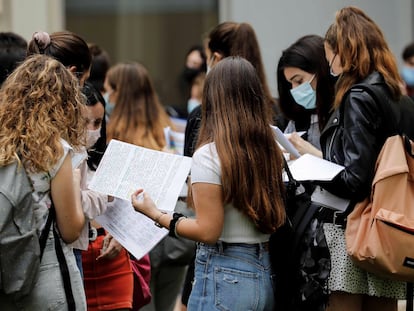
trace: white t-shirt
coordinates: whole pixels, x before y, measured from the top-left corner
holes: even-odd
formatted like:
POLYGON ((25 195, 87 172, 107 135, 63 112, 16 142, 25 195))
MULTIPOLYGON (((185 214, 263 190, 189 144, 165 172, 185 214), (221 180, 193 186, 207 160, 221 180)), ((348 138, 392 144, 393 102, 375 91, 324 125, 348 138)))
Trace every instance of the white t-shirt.
MULTIPOLYGON (((219 240, 229 243, 257 243, 269 241, 269 234, 265 234, 259 231, 254 224, 248 217, 238 210, 231 204, 224 205, 224 223, 222 232, 219 240)), ((221 167, 220 162, 214 142, 203 146, 196 150, 192 158, 191 177, 191 183, 207 183, 221 185, 221 167)))

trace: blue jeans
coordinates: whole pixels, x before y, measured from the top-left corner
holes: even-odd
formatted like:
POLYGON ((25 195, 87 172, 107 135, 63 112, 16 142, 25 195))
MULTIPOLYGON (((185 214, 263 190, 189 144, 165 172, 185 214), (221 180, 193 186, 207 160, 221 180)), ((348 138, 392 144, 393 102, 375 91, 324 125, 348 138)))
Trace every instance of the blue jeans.
POLYGON ((82 261, 82 250, 73 248, 73 250, 75 257, 77 266, 80 272, 82 279, 84 278, 83 272, 82 261))
POLYGON ((214 245, 207 245, 202 243, 198 244, 195 265, 195 276, 192 290, 188 304, 188 311, 228 310, 271 311, 274 307, 274 296, 271 277, 271 269, 269 253, 261 244, 253 244, 235 243, 231 244, 219 242, 214 245))

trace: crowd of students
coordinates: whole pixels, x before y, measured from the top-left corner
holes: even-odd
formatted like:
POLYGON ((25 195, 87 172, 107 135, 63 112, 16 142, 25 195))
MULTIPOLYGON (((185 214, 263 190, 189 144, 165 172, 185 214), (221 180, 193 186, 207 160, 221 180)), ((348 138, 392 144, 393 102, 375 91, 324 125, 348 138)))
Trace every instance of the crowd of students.
MULTIPOLYGON (((380 28, 365 12, 355 7, 344 7, 338 11, 325 36, 304 34, 282 52, 275 70, 278 86, 278 99, 271 95, 254 29, 249 23, 222 22, 210 31, 203 47, 197 46, 190 49, 183 77, 185 97, 188 102, 184 155, 192 157, 191 173, 188 179, 189 192, 185 204, 195 212, 191 217, 178 212, 170 214, 160 211, 144 189, 137 189, 130 199, 134 209, 168 230, 171 237, 181 237, 197 242, 197 248, 188 268, 177 270, 177 283, 167 301, 153 304, 145 310, 173 309, 179 293, 182 310, 279 310, 273 290, 268 240, 271 234, 286 222, 285 189, 282 177, 285 156, 277 143, 269 124, 277 125, 291 135, 289 139, 301 154, 309 153, 344 166, 344 170, 330 182, 320 185, 332 193, 355 203, 369 194, 377 157, 387 136, 387 117, 381 113, 373 97, 364 91, 353 92, 353 85, 363 82, 380 85, 389 98, 396 100, 404 94, 412 95, 414 84, 413 46, 409 44, 403 53, 405 65, 401 72, 380 28), (136 199, 143 192, 143 200, 136 199)), ((76 310, 137 310, 148 303, 148 294, 144 302, 143 292, 151 280, 142 278, 146 284, 137 282, 134 265, 140 265, 150 273, 149 254, 139 262, 96 221, 96 217, 117 204, 115 198, 87 189, 111 138, 155 150, 168 152, 163 129, 174 125, 158 97, 149 70, 137 62, 122 62, 112 65, 109 56, 97 45, 86 42, 78 35, 67 30, 53 33, 36 32, 28 43, 15 33, 0 33, 1 85, 0 94, 0 166, 19 161, 25 166, 32 182, 36 221, 39 232, 44 228, 52 204, 56 212, 57 236, 50 232, 35 287, 29 295, 17 299, 0 290, 1 310, 68 310, 74 302, 76 310), (68 266, 73 301, 69 299, 55 249, 56 243, 61 243, 68 266), (74 154, 86 159, 73 167, 74 154)), ((331 255, 328 311, 351 310, 396 311, 398 299, 405 299, 405 284, 384 279, 356 267, 346 254, 344 228, 326 220, 324 231, 331 255)), ((154 275, 151 290, 157 288, 154 275)))

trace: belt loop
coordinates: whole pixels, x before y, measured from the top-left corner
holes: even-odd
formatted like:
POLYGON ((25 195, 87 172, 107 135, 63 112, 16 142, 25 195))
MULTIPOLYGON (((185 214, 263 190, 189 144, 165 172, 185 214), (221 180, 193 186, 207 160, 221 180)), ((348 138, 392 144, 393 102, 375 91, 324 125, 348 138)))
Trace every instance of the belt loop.
POLYGON ((223 253, 224 251, 224 246, 222 241, 217 241, 216 246, 217 244, 217 248, 219 252, 219 253, 223 253))
POLYGON ((97 239, 98 235, 97 229, 91 226, 90 225, 89 232, 89 241, 93 242, 94 241, 97 239))

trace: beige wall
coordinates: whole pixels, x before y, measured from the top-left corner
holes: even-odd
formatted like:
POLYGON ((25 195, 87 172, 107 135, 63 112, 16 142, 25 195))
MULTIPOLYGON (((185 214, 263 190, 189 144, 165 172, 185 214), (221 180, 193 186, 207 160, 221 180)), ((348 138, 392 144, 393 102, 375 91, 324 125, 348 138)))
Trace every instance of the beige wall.
POLYGON ((105 49, 111 56, 113 63, 124 61, 137 61, 142 63, 149 71, 161 100, 164 105, 171 105, 180 106, 183 110, 186 105, 177 88, 179 75, 184 65, 184 58, 189 47, 197 43, 201 44, 205 34, 217 24, 217 13, 213 12, 209 14, 192 12, 186 13, 169 13, 157 14, 153 13, 139 14, 138 13, 117 15, 79 15, 67 16, 67 29, 78 33, 88 41, 96 43, 105 49))
POLYGON ((65 23, 64 14, 64 0, 0 0, 0 31, 12 31, 20 35, 29 40, 35 31, 40 30, 51 32, 57 31, 63 28, 65 23))

